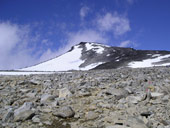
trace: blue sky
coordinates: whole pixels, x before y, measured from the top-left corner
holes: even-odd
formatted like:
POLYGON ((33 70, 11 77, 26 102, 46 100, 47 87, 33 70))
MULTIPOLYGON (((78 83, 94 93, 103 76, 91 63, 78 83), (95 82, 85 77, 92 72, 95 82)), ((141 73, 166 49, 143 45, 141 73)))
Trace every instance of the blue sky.
POLYGON ((128 47, 132 47, 136 49, 155 50, 170 50, 170 4, 170 0, 0 0, 0 69, 14 69, 32 65, 49 59, 59 55, 70 49, 70 47, 82 41, 89 41, 102 43, 114 46, 128 47))

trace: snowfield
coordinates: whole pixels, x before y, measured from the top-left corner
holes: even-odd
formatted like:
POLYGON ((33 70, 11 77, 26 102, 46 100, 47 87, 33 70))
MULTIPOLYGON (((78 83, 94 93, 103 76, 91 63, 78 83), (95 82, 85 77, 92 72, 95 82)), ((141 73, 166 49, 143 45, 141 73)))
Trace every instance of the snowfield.
MULTIPOLYGON (((73 50, 62 55, 58 57, 48 61, 41 63, 37 65, 26 68, 20 69, 23 71, 61 71, 78 70, 88 70, 94 68, 99 65, 103 63, 102 62, 89 65, 85 67, 81 68, 79 67, 83 62, 84 64, 84 60, 81 60, 82 48, 79 47, 79 45, 76 46, 75 45, 73 50)), ((87 43, 86 46, 87 46, 87 50, 91 49, 90 43, 87 43)), ((102 50, 100 50, 100 48, 96 51, 100 52, 104 49, 101 46, 102 50)))
POLYGON ((166 55, 162 56, 158 55, 154 55, 151 57, 155 57, 157 58, 142 60, 144 61, 134 61, 129 63, 128 66, 128 67, 135 68, 143 68, 147 67, 162 66, 169 66, 170 64, 170 63, 159 64, 159 65, 154 64, 154 63, 162 61, 162 60, 167 58, 170 57, 170 55, 166 55))
POLYGON ((39 64, 31 67, 21 69, 21 70, 26 71, 62 71, 75 70, 79 70, 79 65, 80 65, 85 61, 83 61, 80 59, 81 55, 82 48, 77 47, 79 46, 74 46, 74 50, 73 50, 70 52, 68 52, 58 57, 53 59, 39 64))
POLYGON ((26 75, 39 74, 51 74, 55 72, 26 72, 12 71, 0 71, 0 75, 26 75))

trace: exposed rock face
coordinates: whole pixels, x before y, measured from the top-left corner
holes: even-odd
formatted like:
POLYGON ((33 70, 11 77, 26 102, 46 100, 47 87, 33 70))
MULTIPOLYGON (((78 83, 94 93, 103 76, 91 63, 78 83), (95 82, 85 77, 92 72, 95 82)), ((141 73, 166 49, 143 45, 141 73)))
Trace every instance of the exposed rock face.
POLYGON ((44 75, 14 76, 0 76, 0 127, 34 128, 38 127, 45 128, 59 127, 64 128, 169 128, 170 126, 170 73, 170 68, 165 67, 154 68, 132 69, 127 68, 112 70, 95 70, 83 72, 78 71, 66 73, 60 73, 44 75))

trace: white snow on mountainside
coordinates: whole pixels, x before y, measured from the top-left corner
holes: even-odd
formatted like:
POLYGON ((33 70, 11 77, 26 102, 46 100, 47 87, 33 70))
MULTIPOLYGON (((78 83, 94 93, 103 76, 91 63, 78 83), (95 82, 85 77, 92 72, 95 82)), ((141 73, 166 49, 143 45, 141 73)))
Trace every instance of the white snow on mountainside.
POLYGON ((81 63, 82 63, 84 62, 80 59, 81 55, 81 50, 83 49, 79 48, 77 47, 79 46, 74 46, 74 50, 70 52, 68 52, 58 57, 53 59, 39 64, 34 66, 22 69, 22 70, 29 71, 64 71, 73 69, 78 70, 80 69, 78 68, 81 63))
MULTIPOLYGON (((82 50, 84 50, 78 45, 77 45, 73 47, 74 49, 58 57, 48 61, 41 63, 37 65, 26 68, 21 69, 21 70, 28 71, 60 71, 77 70, 88 70, 93 68, 97 66, 103 62, 97 63, 95 63, 82 68, 78 67, 83 63, 84 63, 84 60, 81 59, 82 54, 82 50)), ((97 53, 101 53, 104 49, 100 46, 96 46, 98 47, 95 47, 97 53)), ((94 48, 94 47, 90 45, 93 43, 87 43, 86 46, 87 51, 94 48)))
POLYGON ((25 75, 38 74, 51 74, 55 72, 29 72, 28 70, 28 72, 14 71, 0 71, 0 75, 25 75))
POLYGON ((154 63, 160 62, 164 59, 168 58, 169 56, 170 58, 170 55, 166 55, 162 56, 155 54, 157 55, 153 55, 152 57, 156 57, 157 58, 148 59, 141 61, 137 61, 131 62, 127 65, 129 65, 129 67, 134 68, 144 68, 148 67, 161 66, 169 66, 170 65, 170 61, 169 63, 160 64, 156 64, 154 63))
POLYGON ((95 43, 97 44, 91 43, 87 43, 85 44, 87 51, 92 50, 99 54, 102 54, 104 50, 103 46, 104 47, 110 47, 106 45, 99 44, 95 43), (94 45, 95 45, 95 46, 94 47, 94 45))
POLYGON ((136 50, 132 48, 130 48, 114 47, 97 43, 87 42, 82 42, 72 47, 71 50, 55 58, 41 63, 36 65, 12 71, 0 71, 0 75, 19 75, 40 74, 46 74, 50 73, 66 71, 67 72, 73 70, 80 70, 101 69, 114 69, 127 67, 132 68, 142 68, 158 66, 170 66, 170 51, 166 51, 146 50, 136 50))
MULTIPOLYGON (((89 70, 107 62, 112 62, 112 66, 118 63, 120 64, 126 61, 131 59, 131 56, 127 55, 131 52, 135 55, 134 51, 136 50, 129 51, 126 49, 120 48, 116 50, 116 48, 101 44, 88 42, 84 42, 74 46, 73 49, 66 53, 60 56, 48 61, 41 63, 37 65, 26 68, 21 69, 21 70, 28 71, 60 71, 79 70, 89 70), (86 64, 84 65, 86 66, 82 66, 82 64, 87 63, 85 62, 90 61, 90 63, 86 64), (107 53, 110 47, 111 50, 112 48, 111 52, 107 53), (85 55, 84 59, 82 59, 82 55, 83 56, 85 55), (97 61, 95 59, 98 57, 97 61), (116 58, 120 57, 117 60, 116 58), (115 59, 114 61, 111 60, 115 59)), ((143 56, 145 55, 150 56, 146 59, 142 59, 137 61, 133 60, 129 62, 126 62, 126 67, 124 64, 124 67, 136 68, 140 68, 158 66, 165 66, 170 65, 170 61, 165 63, 158 63, 160 62, 169 57, 170 57, 170 54, 162 55, 157 53, 147 54, 146 54, 144 50, 143 52, 138 54, 143 56)), ((140 58, 141 57, 135 56, 136 58, 140 58)))

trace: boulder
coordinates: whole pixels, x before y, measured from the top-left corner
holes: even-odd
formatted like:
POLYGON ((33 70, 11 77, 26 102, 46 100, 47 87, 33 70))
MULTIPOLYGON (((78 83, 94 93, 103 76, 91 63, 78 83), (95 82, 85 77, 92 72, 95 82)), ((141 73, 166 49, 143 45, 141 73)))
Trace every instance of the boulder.
POLYGON ((65 118, 69 118, 74 117, 75 113, 73 109, 69 106, 66 106, 59 108, 58 112, 52 114, 58 117, 65 118))
POLYGON ((23 121, 29 119, 31 119, 34 115, 34 111, 30 110, 33 108, 33 103, 31 102, 25 102, 22 106, 14 111, 14 120, 17 121, 23 121))
POLYGON ((53 100, 54 102, 54 96, 53 96, 49 94, 43 94, 41 97, 41 98, 40 102, 44 104, 47 104, 52 102, 53 100))
POLYGON ((70 89, 64 88, 60 89, 59 90, 59 98, 65 98, 71 96, 73 94, 68 90, 70 89))
POLYGON ((30 110, 25 110, 27 111, 23 111, 16 115, 15 114, 14 121, 26 121, 24 120, 33 119, 31 118, 35 115, 34 111, 30 110))
POLYGON ((120 99, 127 96, 128 95, 128 91, 124 89, 119 88, 121 89, 112 88, 108 88, 106 92, 106 95, 114 95, 116 98, 117 99, 119 100, 120 99))

